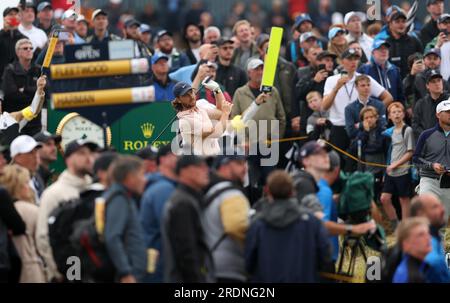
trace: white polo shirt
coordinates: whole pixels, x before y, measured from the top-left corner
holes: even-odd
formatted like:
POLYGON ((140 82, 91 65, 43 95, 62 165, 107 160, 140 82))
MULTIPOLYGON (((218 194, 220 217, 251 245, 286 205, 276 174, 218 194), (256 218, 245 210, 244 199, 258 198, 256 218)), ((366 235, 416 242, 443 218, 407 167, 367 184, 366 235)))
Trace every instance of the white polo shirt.
POLYGON ((37 49, 35 48, 39 48, 42 50, 45 46, 48 40, 47 36, 44 31, 38 28, 33 25, 31 29, 29 30, 24 28, 22 24, 20 24, 18 28, 18 30, 30 40, 31 40, 33 48, 33 52, 37 49))
MULTIPOLYGON (((345 107, 349 104, 354 101, 358 99, 358 93, 356 89, 355 82, 356 77, 361 74, 355 72, 353 78, 338 90, 334 101, 330 109, 330 113, 329 120, 336 126, 345 126, 345 107)), ((342 75, 338 74, 327 78, 324 89, 324 96, 329 95, 332 91, 341 77, 342 75)), ((385 91, 385 88, 382 86, 375 80, 369 76, 371 83, 371 96, 377 98, 385 91)))

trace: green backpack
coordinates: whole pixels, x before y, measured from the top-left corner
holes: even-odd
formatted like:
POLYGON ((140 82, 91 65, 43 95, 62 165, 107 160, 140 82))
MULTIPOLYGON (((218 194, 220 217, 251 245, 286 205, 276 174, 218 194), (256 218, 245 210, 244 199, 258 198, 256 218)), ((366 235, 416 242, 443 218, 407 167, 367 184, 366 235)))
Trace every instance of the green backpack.
MULTIPOLYGON (((359 221, 365 222, 370 211, 372 201, 374 197, 374 177, 372 174, 365 172, 359 172, 347 173, 341 172, 340 177, 343 183, 343 189, 340 195, 340 200, 338 204, 338 216, 344 220, 359 221)), ((355 223, 362 223, 360 222, 352 222, 355 223)))

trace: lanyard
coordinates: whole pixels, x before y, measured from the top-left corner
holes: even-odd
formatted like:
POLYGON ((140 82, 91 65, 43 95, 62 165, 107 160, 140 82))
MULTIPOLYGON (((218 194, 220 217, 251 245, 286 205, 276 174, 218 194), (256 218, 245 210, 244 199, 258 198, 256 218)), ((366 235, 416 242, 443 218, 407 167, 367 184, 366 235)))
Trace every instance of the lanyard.
POLYGON ((352 95, 355 87, 355 83, 354 81, 351 89, 350 94, 349 93, 347 88, 347 84, 344 85, 345 89, 347 95, 349 100, 350 100, 349 102, 353 101, 352 100, 352 95))

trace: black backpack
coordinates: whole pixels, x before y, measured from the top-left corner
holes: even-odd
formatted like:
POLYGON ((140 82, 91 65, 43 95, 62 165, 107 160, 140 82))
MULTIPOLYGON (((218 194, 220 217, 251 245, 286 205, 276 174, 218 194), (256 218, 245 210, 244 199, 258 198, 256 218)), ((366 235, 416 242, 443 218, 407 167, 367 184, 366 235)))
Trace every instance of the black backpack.
POLYGON ((398 243, 393 246, 382 251, 381 258, 381 283, 392 283, 395 272, 397 268, 401 262, 403 257, 403 253, 401 248, 398 243))

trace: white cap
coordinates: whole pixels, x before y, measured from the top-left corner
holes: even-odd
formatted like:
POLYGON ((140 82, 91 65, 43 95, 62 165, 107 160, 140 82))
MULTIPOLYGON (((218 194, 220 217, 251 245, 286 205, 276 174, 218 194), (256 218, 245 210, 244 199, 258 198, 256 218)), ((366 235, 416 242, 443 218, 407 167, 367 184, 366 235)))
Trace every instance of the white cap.
POLYGON ((42 147, 42 144, 37 142, 33 137, 26 135, 23 135, 19 136, 13 140, 10 146, 10 154, 11 158, 13 158, 19 154, 23 154, 31 152, 33 149, 42 147))
POLYGON ((450 97, 449 99, 441 102, 437 105, 436 109, 436 113, 440 113, 441 112, 450 110, 450 97))
POLYGON ((360 18, 361 22, 364 22, 366 19, 366 15, 364 13, 360 12, 351 11, 346 14, 344 18, 344 24, 347 25, 349 21, 352 17, 356 16, 360 18))
POLYGON ((255 58, 253 59, 252 59, 248 62, 247 66, 247 70, 253 70, 257 68, 262 65, 264 65, 264 62, 262 60, 255 58))
POLYGON ((78 18, 78 15, 74 10, 70 9, 65 11, 61 18, 63 20, 68 19, 74 17, 75 19, 78 18))
POLYGON ((76 20, 77 22, 84 21, 87 23, 88 23, 88 22, 84 16, 85 15, 80 14, 80 16, 79 14, 76 20))
POLYGON ((311 32, 307 32, 303 33, 300 37, 300 43, 302 43, 309 39, 310 38, 315 38, 317 41, 317 39, 313 33, 311 32))

